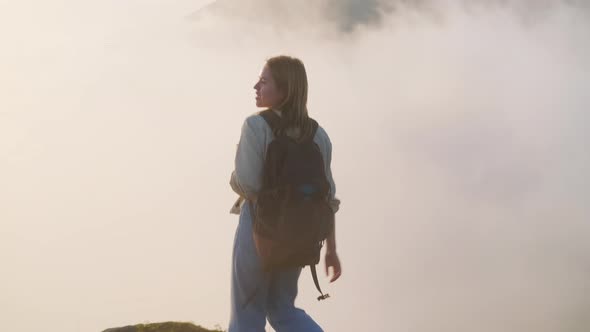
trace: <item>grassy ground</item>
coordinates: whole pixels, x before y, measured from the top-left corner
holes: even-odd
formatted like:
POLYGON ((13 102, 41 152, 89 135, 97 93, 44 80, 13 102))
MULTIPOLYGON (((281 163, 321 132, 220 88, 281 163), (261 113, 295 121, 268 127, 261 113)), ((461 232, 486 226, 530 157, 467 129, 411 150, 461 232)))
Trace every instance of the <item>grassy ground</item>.
POLYGON ((131 326, 127 326, 118 328, 110 328, 102 332, 226 332, 219 329, 212 330, 206 329, 197 325, 191 323, 183 322, 163 322, 161 323, 139 324, 131 326))

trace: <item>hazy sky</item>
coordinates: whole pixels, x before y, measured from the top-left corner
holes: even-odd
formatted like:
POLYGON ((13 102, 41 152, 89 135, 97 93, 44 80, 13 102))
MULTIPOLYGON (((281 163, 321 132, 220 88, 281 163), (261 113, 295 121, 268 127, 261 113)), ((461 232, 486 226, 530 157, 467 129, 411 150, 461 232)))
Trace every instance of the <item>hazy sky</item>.
POLYGON ((337 217, 338 246, 344 274, 334 285, 320 280, 332 298, 319 304, 307 269, 301 274, 299 303, 328 331, 583 332, 590 330, 590 154, 587 147, 590 137, 590 10, 580 1, 366 1, 277 2, 224 0, 223 9, 198 10, 211 1, 0 1, 0 324, 6 331, 92 331, 149 321, 191 321, 209 327, 226 326, 229 315, 230 256, 237 217, 228 213, 235 196, 228 184, 242 121, 255 111, 253 85, 266 58, 279 54, 297 55, 305 62, 310 82, 310 112, 330 134, 334 146, 332 167, 342 205, 337 217))

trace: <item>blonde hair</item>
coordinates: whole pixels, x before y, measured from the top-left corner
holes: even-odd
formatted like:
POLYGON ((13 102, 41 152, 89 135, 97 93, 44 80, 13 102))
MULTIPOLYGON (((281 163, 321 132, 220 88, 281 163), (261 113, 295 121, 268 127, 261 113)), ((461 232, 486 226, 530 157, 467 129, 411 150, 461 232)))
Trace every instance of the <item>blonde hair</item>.
POLYGON ((301 60, 293 57, 281 55, 269 59, 265 62, 269 69, 277 87, 284 94, 284 99, 275 109, 280 111, 282 116, 282 127, 288 129, 298 129, 299 133, 298 141, 308 138, 312 133, 313 127, 312 122, 308 115, 307 103, 308 93, 308 82, 305 67, 301 60))

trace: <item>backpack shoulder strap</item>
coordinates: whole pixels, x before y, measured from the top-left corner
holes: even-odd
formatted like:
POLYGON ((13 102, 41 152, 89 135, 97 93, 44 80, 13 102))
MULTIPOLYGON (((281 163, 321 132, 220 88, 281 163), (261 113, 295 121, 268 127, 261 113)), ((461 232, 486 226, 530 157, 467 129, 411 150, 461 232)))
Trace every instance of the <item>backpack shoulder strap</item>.
MULTIPOLYGON (((280 116, 270 109, 268 109, 259 113, 260 116, 262 116, 271 129, 273 133, 277 132, 282 126, 282 120, 280 116)), ((319 125, 316 120, 310 118, 312 125, 312 132, 310 136, 309 140, 313 141, 319 125)))
POLYGON ((319 126, 318 122, 315 120, 311 118, 310 119, 312 123, 312 132, 309 139, 312 141, 313 141, 316 134, 317 130, 319 126))
POLYGON ((273 132, 274 132, 281 127, 281 120, 280 116, 270 109, 267 109, 267 110, 260 112, 259 115, 262 116, 267 123, 270 127, 273 132))

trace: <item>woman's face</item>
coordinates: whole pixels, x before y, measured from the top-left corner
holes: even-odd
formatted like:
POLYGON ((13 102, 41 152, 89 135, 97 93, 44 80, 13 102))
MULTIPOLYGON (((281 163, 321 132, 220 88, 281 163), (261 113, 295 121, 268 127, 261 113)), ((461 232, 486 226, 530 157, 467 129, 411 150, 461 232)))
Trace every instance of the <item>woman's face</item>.
POLYGON ((256 91, 256 106, 259 107, 272 108, 278 106, 281 102, 283 98, 283 94, 279 91, 271 74, 270 70, 267 65, 265 65, 260 75, 258 82, 253 87, 256 91))

